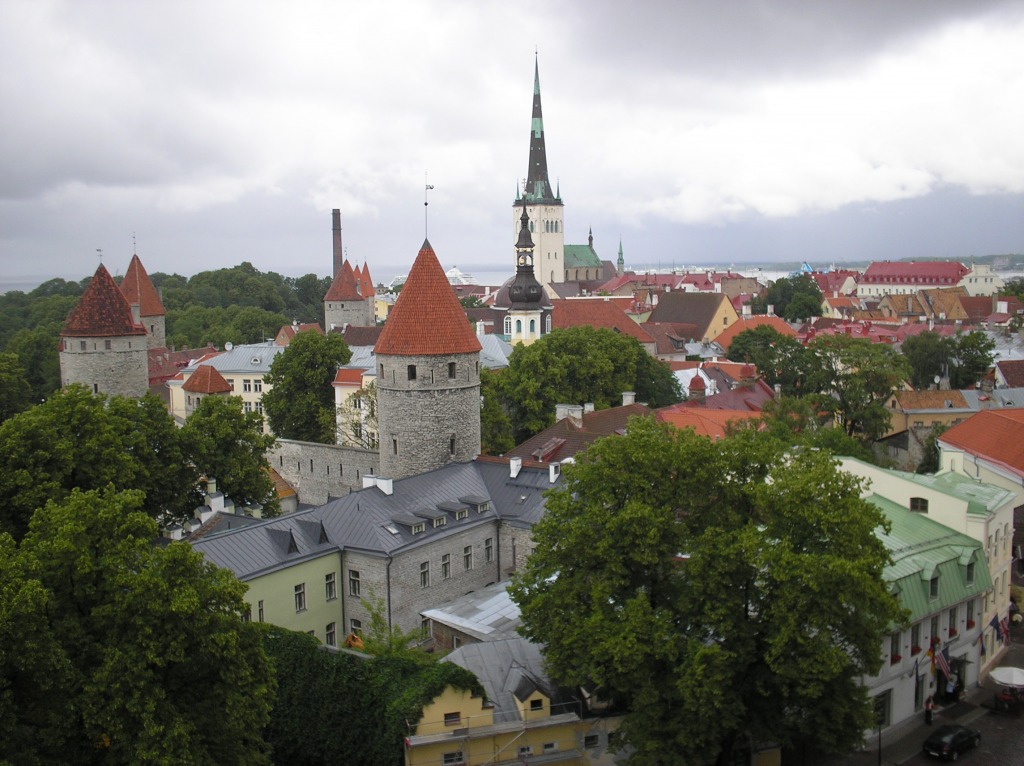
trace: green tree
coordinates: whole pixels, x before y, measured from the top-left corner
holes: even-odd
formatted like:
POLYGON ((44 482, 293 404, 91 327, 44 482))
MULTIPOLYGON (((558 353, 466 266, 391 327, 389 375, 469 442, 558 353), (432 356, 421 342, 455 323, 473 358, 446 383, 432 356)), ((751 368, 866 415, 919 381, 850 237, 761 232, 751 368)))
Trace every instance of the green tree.
POLYGON ((849 435, 874 440, 883 436, 889 426, 890 416, 885 404, 897 388, 910 377, 910 368, 904 356, 887 345, 873 343, 866 339, 840 335, 817 336, 807 347, 809 389, 818 393, 821 407, 833 413, 839 426, 849 435))
POLYGON ((942 424, 934 424, 925 441, 923 449, 923 456, 915 471, 920 474, 932 474, 938 472, 941 466, 941 452, 938 445, 938 440, 944 432, 948 430, 949 426, 942 424))
POLYGON ((916 335, 908 337, 902 342, 902 352, 906 358, 911 369, 910 382, 917 389, 921 390, 926 389, 934 383, 935 377, 945 376, 948 363, 949 345, 945 339, 937 333, 932 331, 926 331, 916 335))
POLYGON ((781 385, 783 394, 787 396, 795 396, 803 392, 807 366, 807 356, 804 346, 795 337, 783 335, 769 325, 761 325, 739 333, 730 344, 729 357, 732 361, 752 363, 766 383, 772 386, 781 385))
POLYGON ((948 340, 949 375, 951 388, 958 389, 973 387, 984 377, 992 366, 994 357, 995 341, 981 331, 974 331, 967 333, 959 333, 948 340))
POLYGON ((823 298, 821 292, 813 278, 804 273, 778 279, 759 296, 750 302, 753 314, 766 314, 768 306, 772 306, 775 315, 789 319, 791 315, 788 311, 790 304, 800 296, 807 296, 810 300, 802 297, 795 310, 797 318, 803 319, 809 316, 820 316, 823 298))
POLYGON ((26 379, 31 388, 31 397, 34 402, 40 402, 60 388, 60 368, 58 347, 59 343, 59 326, 41 326, 30 329, 24 329, 14 334, 9 340, 6 350, 17 355, 20 363, 26 372, 26 379))
POLYGON ((362 637, 364 652, 379 657, 401 658, 410 659, 418 663, 433 663, 436 659, 434 655, 422 651, 416 646, 425 638, 423 630, 404 631, 398 626, 388 624, 384 599, 371 590, 362 600, 370 615, 369 625, 362 637))
POLYGON ((480 378, 482 402, 481 417, 481 446, 483 454, 494 455, 503 454, 515 446, 511 420, 502 402, 500 386, 498 379, 502 372, 482 369, 480 378))
POLYGON ((264 392, 263 402, 271 429, 281 438, 332 444, 336 442, 336 419, 332 384, 338 367, 347 363, 351 357, 351 352, 340 335, 336 333, 321 334, 306 331, 295 336, 286 349, 275 358, 264 381, 270 389, 264 392))
POLYGON ((763 409, 763 416, 758 426, 787 448, 802 447, 828 451, 835 456, 850 456, 872 463, 878 462, 869 446, 864 440, 850 436, 842 429, 835 427, 830 416, 824 423, 816 396, 784 397, 766 402, 763 409))
POLYGON ((275 516, 280 508, 269 472, 266 453, 273 445, 275 440, 273 435, 263 433, 263 418, 256 412, 243 413, 241 398, 206 396, 180 429, 185 452, 199 473, 217 481, 218 490, 223 492, 240 505, 262 504, 264 516, 275 516))
POLYGON ((620 731, 633 765, 677 764, 683 751, 694 764, 725 763, 735 743, 745 741, 807 742, 834 753, 853 749, 873 722, 872 705, 859 679, 880 669, 882 637, 905 618, 881 576, 889 556, 874 530, 886 527, 883 514, 861 499, 859 481, 840 471, 828 454, 808 450, 787 456, 776 441, 749 429, 717 443, 649 419, 632 421, 626 435, 600 440, 564 472, 564 484, 548 496, 546 517, 534 528, 535 551, 511 587, 521 609, 525 636, 546 645, 546 661, 556 680, 569 685, 597 686, 624 703, 627 713, 620 731))
POLYGON ((0 353, 0 423, 27 408, 31 402, 32 391, 25 377, 25 372, 16 354, 10 353, 0 353))
POLYGON ((500 403, 512 422, 514 439, 517 444, 554 423, 555 404, 593 402, 597 410, 620 404, 623 391, 635 391, 639 401, 644 401, 652 407, 664 406, 682 400, 678 382, 667 365, 651 358, 636 340, 604 328, 575 327, 555 331, 528 346, 517 346, 510 357, 508 368, 495 378, 500 403))
POLYGON ((153 547, 157 525, 139 510, 143 496, 138 492, 117 492, 110 488, 102 491, 72 492, 62 503, 51 503, 35 514, 21 550, 47 595, 48 636, 59 643, 70 665, 69 704, 74 714, 64 717, 63 763, 121 764, 270 764, 262 734, 274 694, 274 680, 256 626, 245 622, 244 586, 227 571, 214 567, 184 542, 153 547))

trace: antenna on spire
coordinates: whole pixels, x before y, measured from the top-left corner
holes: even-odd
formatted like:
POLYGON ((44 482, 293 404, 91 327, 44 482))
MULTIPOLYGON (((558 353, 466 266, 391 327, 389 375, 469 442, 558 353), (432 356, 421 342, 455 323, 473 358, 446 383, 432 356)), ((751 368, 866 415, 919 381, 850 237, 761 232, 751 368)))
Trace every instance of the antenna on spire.
POLYGON ((136 236, 134 232, 133 232, 132 236, 133 244, 133 255, 137 255, 137 249, 136 236))
POLYGON ((435 187, 431 184, 427 183, 427 174, 426 170, 424 174, 425 180, 424 207, 425 207, 425 238, 428 238, 428 192, 435 187))
POLYGON ((102 264, 103 252, 102 248, 96 248, 96 252, 100 261, 101 265, 102 264))

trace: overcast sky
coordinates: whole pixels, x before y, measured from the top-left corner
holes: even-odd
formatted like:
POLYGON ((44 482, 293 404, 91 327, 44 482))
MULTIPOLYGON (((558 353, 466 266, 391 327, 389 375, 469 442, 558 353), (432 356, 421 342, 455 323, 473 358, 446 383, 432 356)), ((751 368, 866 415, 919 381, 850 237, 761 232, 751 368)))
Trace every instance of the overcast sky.
POLYGON ((1024 251, 1024 3, 1020 0, 728 0, 526 2, 412 2, 0 0, 0 284, 28 276, 79 279, 96 270, 98 248, 112 273, 124 273, 135 242, 147 270, 185 274, 251 261, 260 271, 328 275, 331 262, 331 208, 341 208, 347 256, 379 280, 407 271, 424 238, 424 185, 431 183, 428 236, 443 265, 473 272, 512 272, 512 202, 527 165, 535 49, 539 60, 549 172, 565 203, 566 242, 583 244, 591 227, 600 256, 614 260, 621 236, 628 266, 764 261, 950 257, 1024 251))

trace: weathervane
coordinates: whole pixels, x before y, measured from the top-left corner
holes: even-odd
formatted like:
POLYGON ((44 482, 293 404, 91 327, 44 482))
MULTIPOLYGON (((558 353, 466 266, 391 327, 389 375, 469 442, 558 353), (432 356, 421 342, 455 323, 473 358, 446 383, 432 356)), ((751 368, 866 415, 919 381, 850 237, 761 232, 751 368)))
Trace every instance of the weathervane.
POLYGON ((102 263, 103 252, 102 248, 96 248, 96 252, 100 261, 101 265, 102 263))
POLYGON ((429 191, 435 189, 432 184, 427 183, 427 173, 426 170, 424 174, 425 180, 425 192, 424 196, 425 218, 425 239, 428 239, 428 199, 427 199, 429 191))

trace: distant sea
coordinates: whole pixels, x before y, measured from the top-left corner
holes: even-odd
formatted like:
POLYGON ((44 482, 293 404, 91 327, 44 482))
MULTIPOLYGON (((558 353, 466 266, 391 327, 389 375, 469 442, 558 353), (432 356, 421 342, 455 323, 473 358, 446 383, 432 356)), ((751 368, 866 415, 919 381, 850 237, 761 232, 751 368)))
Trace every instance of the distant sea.
POLYGON ((12 291, 29 292, 45 282, 53 278, 52 276, 38 275, 19 275, 10 277, 0 276, 0 295, 12 291))

